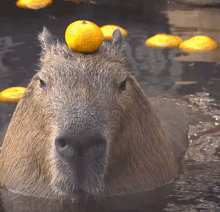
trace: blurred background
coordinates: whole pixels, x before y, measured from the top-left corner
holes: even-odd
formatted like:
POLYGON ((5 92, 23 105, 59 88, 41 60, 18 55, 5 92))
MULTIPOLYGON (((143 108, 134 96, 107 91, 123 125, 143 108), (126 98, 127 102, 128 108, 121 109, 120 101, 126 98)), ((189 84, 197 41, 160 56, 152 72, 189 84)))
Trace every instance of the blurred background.
MULTIPOLYGON (((220 167, 219 162, 220 140, 220 129, 219 125, 220 111, 220 48, 218 47, 212 51, 187 53, 182 51, 177 47, 172 49, 163 49, 151 48, 145 45, 145 40, 156 34, 163 33, 177 35, 183 40, 190 38, 196 35, 206 35, 215 40, 220 46, 220 0, 110 0, 70 1, 54 0, 50 6, 37 10, 18 8, 15 0, 5 0, 1 2, 0 13, 0 92, 8 87, 21 86, 27 86, 36 70, 41 50, 37 37, 38 33, 42 31, 44 25, 61 41, 65 42, 64 37, 65 31, 68 25, 77 20, 87 20, 95 23, 99 26, 110 24, 121 26, 128 31, 128 35, 125 39, 128 45, 126 50, 128 56, 134 63, 133 74, 146 92, 148 96, 159 98, 165 98, 184 108, 189 108, 191 112, 187 115, 195 117, 189 127, 189 148, 183 160, 183 165, 180 175, 175 181, 172 193, 164 197, 163 204, 149 211, 220 211, 220 205, 220 167)), ((0 102, 0 142, 3 142, 4 135, 16 105, 0 102)))

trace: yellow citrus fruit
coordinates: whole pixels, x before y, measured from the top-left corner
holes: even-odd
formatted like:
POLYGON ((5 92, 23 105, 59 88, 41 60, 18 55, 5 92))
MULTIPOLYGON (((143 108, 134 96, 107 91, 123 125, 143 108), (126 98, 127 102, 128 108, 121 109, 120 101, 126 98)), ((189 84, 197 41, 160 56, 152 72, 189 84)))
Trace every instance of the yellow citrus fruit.
POLYGON ((51 3, 52 5, 53 0, 18 0, 16 3, 17 6, 19 7, 33 9, 40 9, 50 5, 51 3))
POLYGON ((104 39, 107 40, 112 40, 113 37, 113 33, 115 29, 120 29, 123 36, 126 37, 128 34, 127 30, 126 30, 119 26, 115 25, 105 25, 101 27, 102 33, 103 31, 104 39))
POLYGON ((16 3, 17 6, 21 8, 27 8, 26 5, 27 4, 24 4, 22 0, 18 0, 16 3))
POLYGON ((0 101, 4 102, 8 102, 9 103, 13 102, 17 103, 23 95, 23 94, 26 89, 25 87, 11 87, 6 89, 0 93, 0 101))
POLYGON ((167 49, 176 47, 177 46, 180 44, 181 40, 178 36, 169 35, 165 34, 158 34, 146 40, 145 43, 146 45, 151 47, 158 48, 167 48, 167 49))
POLYGON ((103 34, 101 29, 95 24, 91 22, 82 20, 81 20, 71 23, 67 28, 65 34, 65 39, 68 46, 73 50, 79 52, 92 52, 98 50, 101 45, 103 41, 103 34))
POLYGON ((181 43, 179 46, 180 49, 184 51, 191 52, 195 52, 210 51, 216 48, 217 47, 217 43, 213 40, 207 36, 203 35, 197 35, 199 36, 195 36, 182 42, 181 43))

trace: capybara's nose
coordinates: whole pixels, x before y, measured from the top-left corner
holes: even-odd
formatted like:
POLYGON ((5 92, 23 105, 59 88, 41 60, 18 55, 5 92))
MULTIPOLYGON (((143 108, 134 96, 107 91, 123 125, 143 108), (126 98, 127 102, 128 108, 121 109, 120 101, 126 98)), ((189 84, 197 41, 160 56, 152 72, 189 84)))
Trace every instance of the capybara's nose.
POLYGON ((55 141, 56 150, 58 154, 59 155, 64 159, 67 161, 70 161, 74 159, 74 158, 78 158, 90 160, 105 156, 106 151, 106 147, 107 143, 105 138, 101 135, 81 136, 67 136, 63 135, 56 138, 55 141))

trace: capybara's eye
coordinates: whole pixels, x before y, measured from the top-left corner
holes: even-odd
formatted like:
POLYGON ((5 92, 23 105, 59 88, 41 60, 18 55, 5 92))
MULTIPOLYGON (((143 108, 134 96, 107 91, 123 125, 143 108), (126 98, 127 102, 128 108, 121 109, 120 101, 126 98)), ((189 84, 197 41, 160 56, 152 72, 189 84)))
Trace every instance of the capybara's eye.
POLYGON ((119 93, 120 93, 126 89, 126 84, 127 78, 121 82, 119 86, 119 93))
POLYGON ((46 85, 46 84, 43 80, 39 78, 40 82, 40 87, 45 87, 46 85))
POLYGON ((38 76, 37 75, 36 80, 39 80, 40 82, 40 86, 41 88, 45 88, 46 86, 46 84, 44 80, 43 80, 38 76))

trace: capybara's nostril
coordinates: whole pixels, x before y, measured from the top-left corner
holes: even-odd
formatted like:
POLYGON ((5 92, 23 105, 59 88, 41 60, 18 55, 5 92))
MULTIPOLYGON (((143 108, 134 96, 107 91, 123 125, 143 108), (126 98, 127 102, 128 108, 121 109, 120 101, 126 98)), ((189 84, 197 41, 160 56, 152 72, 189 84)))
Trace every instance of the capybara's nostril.
POLYGON ((97 158, 98 157, 101 155, 104 155, 106 151, 106 140, 102 138, 99 138, 96 142, 96 143, 91 145, 86 152, 86 155, 89 157, 97 158))
POLYGON ((55 145, 57 154, 62 157, 65 161, 71 161, 73 156, 73 150, 74 150, 72 145, 71 144, 69 139, 63 136, 61 137, 57 137, 55 140, 55 145))
POLYGON ((57 148, 62 148, 66 147, 67 144, 65 140, 66 139, 58 138, 55 140, 55 144, 57 148))
POLYGON ((90 161, 90 159, 94 159, 105 155, 106 149, 106 143, 107 143, 106 139, 99 135, 95 135, 91 136, 89 134, 88 138, 87 136, 83 136, 80 138, 76 139, 76 137, 60 136, 55 139, 55 144, 57 153, 66 160, 70 160, 74 159, 72 157, 78 158, 77 157, 84 159, 88 158, 90 161))

